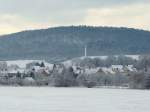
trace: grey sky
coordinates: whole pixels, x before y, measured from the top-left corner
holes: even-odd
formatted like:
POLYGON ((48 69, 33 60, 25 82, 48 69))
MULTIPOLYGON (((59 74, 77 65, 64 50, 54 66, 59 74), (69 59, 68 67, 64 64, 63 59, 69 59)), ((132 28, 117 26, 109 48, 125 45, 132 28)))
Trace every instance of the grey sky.
MULTIPOLYGON (((145 20, 149 19, 149 15, 147 18, 146 16, 149 12, 148 9, 149 9, 147 5, 150 5, 150 1, 148 0, 0 0, 0 27, 1 29, 0 34, 13 32, 22 30, 38 28, 44 28, 53 26, 66 25, 81 25, 79 24, 96 25, 115 26, 115 20, 113 24, 111 24, 110 20, 105 21, 105 17, 109 18, 113 17, 112 19, 116 18, 121 19, 121 17, 126 17, 126 19, 132 15, 136 15, 131 19, 137 18, 138 14, 140 16, 144 13, 142 12, 147 12, 147 14, 143 16, 145 20), (107 12, 108 8, 110 12, 111 8, 112 9, 112 13, 114 13, 114 15, 108 16, 111 14, 103 14, 103 12, 109 13, 107 12), (123 10, 123 15, 118 15, 119 8, 123 10), (139 7, 138 11, 135 11, 136 7, 139 7), (99 19, 101 19, 101 20, 94 22, 99 19), (104 21, 103 23, 98 21, 104 21), (130 13, 130 9, 131 11, 133 13, 130 13), (146 9, 143 7, 147 7, 146 9)), ((116 26, 121 26, 134 27, 139 28, 135 25, 130 25, 128 20, 128 24, 120 23, 116 23, 116 26)), ((147 27, 143 26, 139 27, 140 28, 149 29, 150 27, 146 26, 147 27)), ((150 23, 146 23, 148 24, 150 25, 150 23)))

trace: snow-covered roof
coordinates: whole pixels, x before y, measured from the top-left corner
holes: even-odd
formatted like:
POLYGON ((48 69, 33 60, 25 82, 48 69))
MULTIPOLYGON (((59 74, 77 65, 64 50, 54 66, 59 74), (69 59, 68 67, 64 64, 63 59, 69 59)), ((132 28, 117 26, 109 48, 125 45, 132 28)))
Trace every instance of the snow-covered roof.
POLYGON ((123 69, 123 65, 111 65, 111 68, 114 68, 123 69))
POLYGON ((20 73, 25 73, 25 69, 19 69, 15 70, 11 70, 7 72, 10 73, 15 74, 19 72, 20 73))
POLYGON ((85 73, 90 74, 92 74, 98 72, 99 68, 92 68, 90 69, 86 68, 85 71, 85 73))
POLYGON ((125 67, 130 71, 136 71, 136 67, 135 69, 133 65, 129 65, 125 67))
POLYGON ((108 73, 115 74, 114 70, 113 72, 111 68, 103 67, 101 68, 103 72, 108 73))

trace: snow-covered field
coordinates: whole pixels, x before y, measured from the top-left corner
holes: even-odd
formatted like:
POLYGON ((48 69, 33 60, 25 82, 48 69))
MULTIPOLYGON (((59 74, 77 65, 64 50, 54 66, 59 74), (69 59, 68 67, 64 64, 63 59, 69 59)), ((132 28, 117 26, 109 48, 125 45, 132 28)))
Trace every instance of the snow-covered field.
MULTIPOLYGON (((82 57, 75 58, 68 60, 67 60, 63 62, 62 63, 66 66, 72 66, 77 62, 75 61, 79 61, 80 59, 80 61, 86 58, 92 58, 90 59, 98 58, 104 60, 105 60, 109 57, 107 56, 85 56, 87 57, 84 56, 82 57)), ((128 57, 135 60, 139 60, 140 59, 140 55, 125 55, 123 56, 128 57)), ((120 55, 113 55, 114 57, 118 57, 120 55)))
POLYGON ((149 112, 150 110, 150 91, 144 90, 136 90, 116 89, 110 89, 90 88, 92 89, 84 88, 63 88, 35 87, 0 87, 0 112, 149 112))
POLYGON ((27 64, 35 62, 42 63, 40 62, 44 62, 45 66, 48 67, 52 68, 53 66, 53 64, 51 64, 43 60, 9 60, 11 61, 6 61, 8 66, 15 65, 16 65, 21 68, 25 68, 27 64))

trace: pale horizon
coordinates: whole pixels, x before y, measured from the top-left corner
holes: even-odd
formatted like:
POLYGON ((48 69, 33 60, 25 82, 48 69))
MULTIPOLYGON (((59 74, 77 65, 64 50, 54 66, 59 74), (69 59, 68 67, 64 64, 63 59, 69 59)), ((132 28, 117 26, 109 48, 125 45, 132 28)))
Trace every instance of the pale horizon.
POLYGON ((77 0, 76 1, 70 0, 62 0, 58 1, 48 0, 25 0, 22 1, 18 0, 12 0, 14 1, 6 0, 0 0, 0 8, 1 6, 0 15, 0 35, 3 35, 22 31, 29 30, 42 29, 46 29, 51 27, 66 26, 72 26, 72 25, 76 26, 80 25, 95 26, 121 27, 133 28, 138 29, 146 30, 150 31, 150 21, 149 23, 150 17, 149 13, 150 7, 150 1, 148 0, 128 0, 124 1, 116 0, 105 1, 101 0, 85 0, 81 1, 77 0), (33 6, 32 4, 34 4, 34 8, 33 6))

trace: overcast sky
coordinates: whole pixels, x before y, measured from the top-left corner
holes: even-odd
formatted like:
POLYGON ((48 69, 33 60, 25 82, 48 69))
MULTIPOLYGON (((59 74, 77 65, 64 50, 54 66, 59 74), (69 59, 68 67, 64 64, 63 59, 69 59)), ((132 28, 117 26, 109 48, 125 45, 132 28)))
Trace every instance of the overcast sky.
POLYGON ((45 28, 57 26, 79 25, 107 26, 128 27, 138 28, 141 29, 150 30, 150 0, 0 0, 0 35, 24 30, 45 28))

